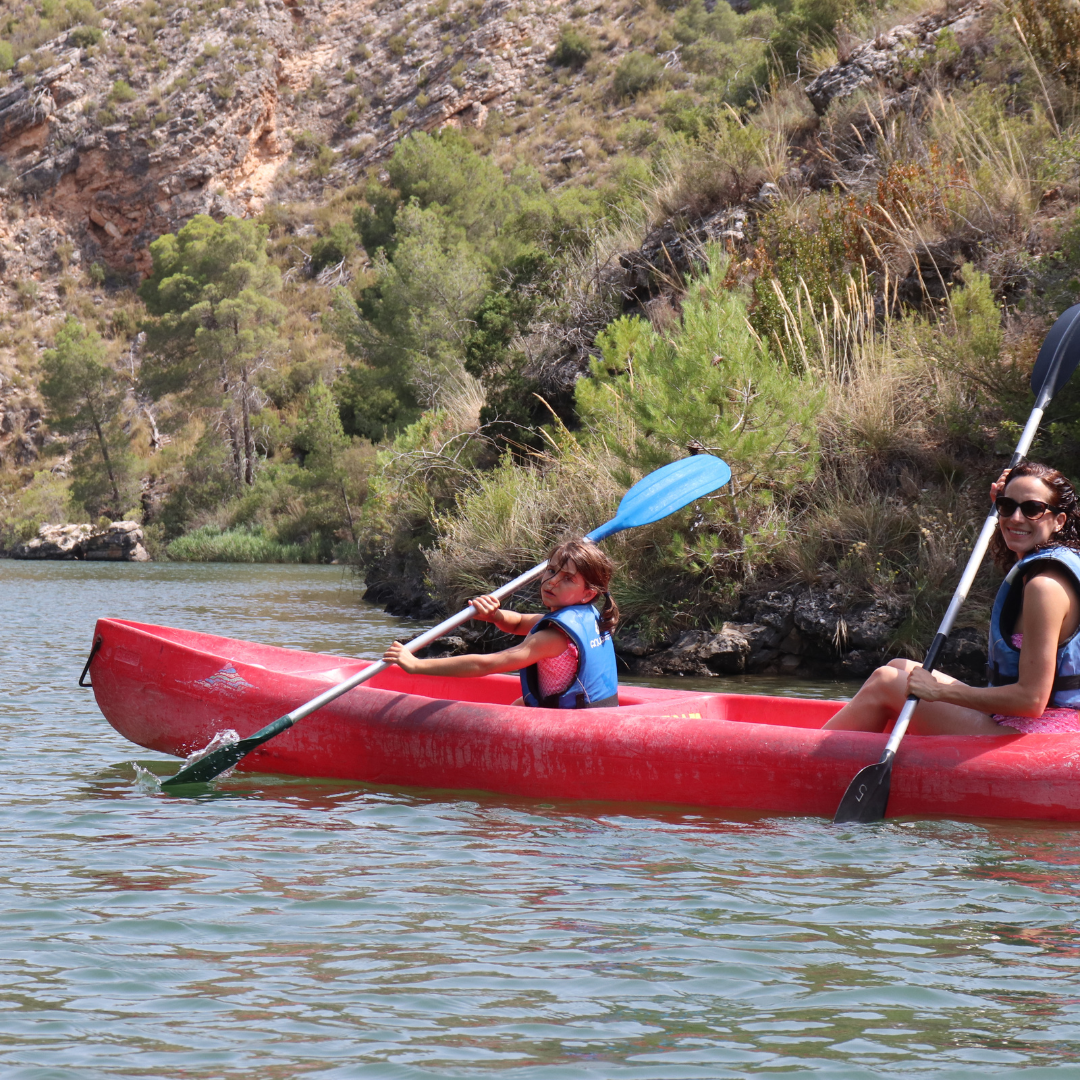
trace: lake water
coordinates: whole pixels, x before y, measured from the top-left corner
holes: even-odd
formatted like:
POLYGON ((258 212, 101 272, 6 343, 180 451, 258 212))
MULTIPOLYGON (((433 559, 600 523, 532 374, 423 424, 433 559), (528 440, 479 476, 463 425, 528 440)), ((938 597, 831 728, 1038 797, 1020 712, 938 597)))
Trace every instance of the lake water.
POLYGON ((411 626, 362 604, 352 576, 332 567, 37 564, 0 561, 0 727, 4 824, 0 870, 0 1078, 11 1080, 154 1076, 212 1080, 493 1077, 499 1080, 680 1080, 759 1076, 880 1077, 1080 1077, 1080 831, 1072 826, 1004 822, 906 821, 865 828, 834 828, 823 820, 612 805, 536 802, 241 775, 201 798, 166 796, 139 783, 131 762, 154 756, 121 740, 76 683, 98 615, 122 616, 299 647, 369 655, 411 626))

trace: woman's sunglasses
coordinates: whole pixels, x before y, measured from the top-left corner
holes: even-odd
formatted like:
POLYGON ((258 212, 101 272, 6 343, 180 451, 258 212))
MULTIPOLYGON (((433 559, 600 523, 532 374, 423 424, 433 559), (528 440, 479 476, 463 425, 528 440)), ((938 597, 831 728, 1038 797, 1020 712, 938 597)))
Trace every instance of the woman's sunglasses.
POLYGON ((1018 508, 1026 520, 1036 520, 1049 511, 1056 511, 1058 508, 1041 501, 1031 500, 1020 502, 1008 497, 1001 496, 996 499, 995 505, 1000 518, 1011 518, 1018 508))

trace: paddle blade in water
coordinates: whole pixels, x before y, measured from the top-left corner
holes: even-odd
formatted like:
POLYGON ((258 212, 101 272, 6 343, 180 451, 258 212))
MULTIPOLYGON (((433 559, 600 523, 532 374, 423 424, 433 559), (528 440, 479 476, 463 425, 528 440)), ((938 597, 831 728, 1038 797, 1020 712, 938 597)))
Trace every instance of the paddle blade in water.
POLYGON ((181 770, 173 776, 161 781, 161 788, 168 788, 208 782, 235 765, 253 748, 245 744, 247 740, 241 740, 221 747, 181 770))
POLYGON ((160 783, 163 788, 208 782, 235 765, 245 756, 260 745, 292 726, 295 722, 294 714, 290 713, 283 716, 248 737, 213 750, 192 764, 186 765, 172 777, 160 783))
POLYGON ((1048 398, 1052 398, 1067 382, 1080 363, 1080 303, 1069 308, 1056 321, 1047 335, 1041 348, 1031 378, 1031 387, 1037 398, 1046 383, 1049 390, 1048 398))
POLYGON ((589 539, 599 540, 618 531, 655 522, 688 505, 695 500, 720 488, 730 480, 731 470, 721 459, 709 454, 698 454, 671 463, 650 474, 631 487, 621 501, 615 518, 589 533, 589 539))
POLYGON ((840 803, 833 820, 835 824, 877 822, 884 818, 890 792, 892 767, 894 755, 888 752, 882 761, 862 769, 850 783, 840 803))

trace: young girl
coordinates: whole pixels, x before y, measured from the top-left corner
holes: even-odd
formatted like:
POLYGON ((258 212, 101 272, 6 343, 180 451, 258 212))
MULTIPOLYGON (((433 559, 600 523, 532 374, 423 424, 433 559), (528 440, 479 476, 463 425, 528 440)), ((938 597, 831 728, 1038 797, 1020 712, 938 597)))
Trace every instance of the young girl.
POLYGON ((578 539, 562 542, 551 551, 541 585, 541 600, 550 614, 526 614, 502 609, 497 598, 487 595, 470 600, 477 620, 489 622, 506 632, 526 637, 523 643, 493 654, 421 659, 413 656, 395 641, 383 656, 384 662, 398 665, 405 673, 467 677, 520 670, 522 695, 514 704, 536 707, 572 709, 618 706, 616 662, 611 633, 618 621, 618 610, 608 591, 614 567, 610 560, 591 540, 578 539), (605 601, 600 617, 591 603, 601 595, 605 601))
POLYGON ((851 701, 824 726, 833 729, 879 731, 897 716, 910 693, 922 700, 912 717, 912 734, 991 735, 1080 732, 1080 505, 1073 487, 1057 469, 1027 461, 1006 472, 991 489, 998 508, 999 528, 990 547, 1001 570, 1010 569, 994 603, 990 633, 990 686, 972 687, 936 671, 929 673, 912 660, 896 660, 877 670, 851 701))

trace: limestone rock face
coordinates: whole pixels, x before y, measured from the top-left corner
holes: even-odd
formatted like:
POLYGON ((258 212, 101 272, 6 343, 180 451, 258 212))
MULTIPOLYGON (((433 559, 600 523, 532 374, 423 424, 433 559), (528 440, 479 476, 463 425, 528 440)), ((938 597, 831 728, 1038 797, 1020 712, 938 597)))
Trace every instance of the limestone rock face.
POLYGON ((877 80, 898 88, 895 83, 904 81, 904 72, 914 70, 927 62, 935 51, 939 35, 947 28, 958 36, 973 27, 986 6, 984 0, 967 0, 958 6, 931 13, 906 24, 897 26, 858 46, 847 59, 823 71, 807 85, 806 92, 817 113, 823 115, 832 101, 846 98, 862 87, 877 80))
MULTIPOLYGON (((40 46, 53 65, 0 89, 0 176, 9 186, 3 195, 23 197, 26 217, 0 224, 0 286, 0 307, 14 299, 3 284, 58 272, 55 251, 70 240, 76 250, 70 261, 103 262, 134 278, 151 268, 148 246, 158 235, 176 230, 197 214, 249 216, 261 212, 268 197, 318 198, 325 184, 341 189, 356 181, 412 130, 482 126, 513 111, 528 79, 544 69, 567 15, 566 0, 524 13, 500 0, 448 0, 439 13, 425 0, 382 6, 363 0, 252 0, 205 13, 184 4, 168 5, 152 33, 157 63, 128 66, 129 91, 115 95, 116 56, 138 54, 147 39, 126 0, 115 0, 102 10, 102 42, 87 50, 65 33, 40 46), (336 159, 327 171, 310 172, 304 164, 318 146, 329 147, 336 159)), ((584 158, 580 148, 567 145, 551 165, 564 172, 584 158)))
POLYGON ((142 527, 136 521, 116 521, 103 530, 87 524, 41 526, 38 536, 12 549, 10 557, 18 559, 42 559, 65 560, 77 559, 113 561, 149 561, 149 555, 143 545, 142 527))

